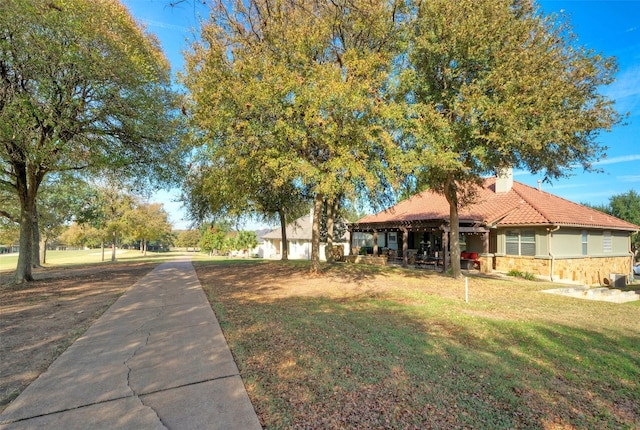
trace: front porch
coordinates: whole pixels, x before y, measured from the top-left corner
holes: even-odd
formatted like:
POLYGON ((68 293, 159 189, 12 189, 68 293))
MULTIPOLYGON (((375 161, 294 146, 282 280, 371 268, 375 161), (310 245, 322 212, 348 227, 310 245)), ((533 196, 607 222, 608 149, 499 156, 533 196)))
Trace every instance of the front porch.
MULTIPOLYGON (((451 265, 449 247, 450 228, 444 220, 439 220, 435 222, 431 221, 368 224, 362 223, 350 224, 352 253, 377 257, 384 257, 386 264, 398 264, 406 267, 410 266, 446 272, 451 265)), ((461 268, 467 270, 479 270, 485 273, 490 273, 494 268, 494 260, 490 250, 491 237, 490 230, 476 224, 460 222, 459 235, 461 258, 461 268)))

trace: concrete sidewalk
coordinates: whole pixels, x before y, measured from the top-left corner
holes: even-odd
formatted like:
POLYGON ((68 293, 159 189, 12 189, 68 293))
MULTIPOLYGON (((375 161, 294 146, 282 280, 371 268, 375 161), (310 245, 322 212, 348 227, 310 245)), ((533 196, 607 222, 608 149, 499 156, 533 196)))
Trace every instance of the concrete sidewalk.
POLYGON ((175 261, 158 266, 121 296, 89 330, 70 347, 36 380, 0 414, 0 429, 206 429, 245 430, 261 428, 221 329, 201 287, 190 261, 175 261))

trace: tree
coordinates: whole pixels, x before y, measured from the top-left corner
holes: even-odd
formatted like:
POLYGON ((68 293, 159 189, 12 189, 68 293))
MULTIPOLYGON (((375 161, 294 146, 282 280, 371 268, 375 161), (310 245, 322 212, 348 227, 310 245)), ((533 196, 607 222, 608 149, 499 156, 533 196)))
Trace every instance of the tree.
POLYGON ((212 225, 205 228, 199 243, 200 248, 212 255, 214 251, 222 252, 223 253, 227 251, 227 243, 226 238, 228 231, 225 225, 212 225))
MULTIPOLYGON (((60 236, 60 238, 63 243, 70 246, 86 247, 93 248, 98 248, 103 244, 104 240, 102 233, 92 226, 88 224, 79 224, 74 221, 60 236)), ((104 262, 104 254, 102 259, 104 262)))
POLYGON ((62 234, 72 220, 81 218, 87 201, 90 197, 92 190, 88 184, 79 178, 70 174, 51 175, 45 180, 38 195, 37 204, 38 209, 37 226, 40 232, 39 236, 42 242, 40 261, 45 265, 47 247, 48 243, 62 234))
POLYGON ((130 224, 127 221, 135 206, 135 199, 129 192, 123 192, 120 185, 113 183, 108 183, 98 188, 99 192, 98 199, 98 209, 91 221, 100 234, 102 253, 104 262, 104 245, 105 241, 110 241, 111 245, 111 261, 116 261, 117 249, 119 241, 123 237, 131 232, 130 224))
POLYGON ((135 207, 124 215, 124 220, 128 227, 129 233, 134 240, 140 240, 141 244, 140 249, 143 254, 146 255, 147 249, 147 243, 150 241, 158 241, 164 238, 171 233, 172 227, 168 220, 168 215, 161 203, 145 203, 135 205, 135 207))
POLYGON ((176 246, 181 247, 185 247, 188 252, 190 247, 195 250, 198 246, 200 239, 200 232, 197 230, 186 230, 184 231, 180 231, 177 235, 176 246))
POLYGON ((254 231, 238 231, 234 243, 234 250, 240 250, 246 252, 253 249, 258 245, 258 241, 256 235, 254 231))
MULTIPOLYGON (((309 210, 307 198, 299 187, 278 177, 277 170, 272 163, 266 162, 260 166, 254 165, 258 162, 258 156, 237 164, 227 162, 224 155, 225 149, 215 146, 201 149, 198 156, 200 163, 197 168, 192 168, 183 185, 182 199, 188 209, 191 219, 200 223, 209 218, 238 218, 250 214, 264 221, 279 221, 284 244, 286 241, 286 227, 288 220, 297 218, 309 210)), ((287 251, 284 247, 281 258, 284 262, 288 259, 287 251)))
MULTIPOLYGON (((194 99, 193 118, 208 148, 216 148, 216 159, 231 165, 256 167, 250 172, 267 171, 263 179, 279 185, 304 188, 314 203, 314 231, 319 232, 320 217, 325 200, 333 201, 340 194, 355 194, 357 190, 379 188, 390 169, 389 157, 396 145, 381 120, 396 112, 388 106, 387 88, 397 50, 397 29, 400 3, 362 0, 348 1, 278 1, 251 0, 232 4, 221 1, 214 2, 210 21, 203 26, 201 43, 195 44, 187 59, 185 83, 194 99)), ((319 234, 313 234, 311 271, 317 271, 319 266, 319 234)))
POLYGON ((446 196, 450 206, 450 243, 452 273, 456 277, 460 276, 458 232, 458 208, 473 199, 473 187, 484 175, 508 168, 523 168, 535 173, 542 172, 547 181, 564 176, 578 164, 588 171, 605 150, 596 140, 600 131, 607 130, 620 121, 611 101, 598 91, 613 81, 614 61, 579 46, 567 23, 558 16, 543 17, 529 0, 504 1, 500 0, 433 0, 417 3, 408 53, 409 67, 402 72, 403 99, 409 102, 407 120, 402 126, 407 160, 417 184, 424 184, 446 196))
POLYGON ((18 243, 19 239, 19 225, 4 218, 0 218, 0 252, 6 252, 11 249, 12 245, 18 243))
POLYGON ((32 0, 4 0, 0 5, 0 187, 16 196, 20 203, 20 251, 15 278, 18 283, 31 280, 32 251, 38 244, 34 241, 38 191, 46 176, 55 172, 77 171, 100 172, 121 178, 136 178, 142 183, 172 180, 182 153, 176 150, 177 110, 180 102, 170 86, 170 68, 160 49, 158 41, 143 32, 120 3, 106 0, 32 0))

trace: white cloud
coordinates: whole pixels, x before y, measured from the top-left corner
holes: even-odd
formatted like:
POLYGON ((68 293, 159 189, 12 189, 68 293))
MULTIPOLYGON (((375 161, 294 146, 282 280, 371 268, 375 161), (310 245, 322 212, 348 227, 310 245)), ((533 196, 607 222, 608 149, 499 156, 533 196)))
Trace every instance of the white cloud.
POLYGON ((640 76, 640 65, 634 65, 620 71, 615 80, 605 91, 608 97, 616 101, 616 107, 620 112, 633 111, 635 107, 637 107, 640 102, 640 81, 637 76, 640 76))
MULTIPOLYGON (((551 191, 551 190, 572 189, 588 187, 592 184, 582 183, 574 184, 568 183, 566 184, 546 184, 546 187, 551 191)), ((541 184, 543 189, 545 188, 545 184, 541 184)))
POLYGON ((148 27, 152 27, 178 31, 186 33, 190 31, 190 29, 186 27, 168 23, 157 21, 145 19, 140 20, 148 27))
POLYGON ((632 154, 628 155, 609 158, 604 159, 593 163, 593 165, 604 165, 615 164, 640 160, 640 154, 632 154))
POLYGON ((621 176, 618 176, 617 179, 622 182, 640 182, 640 175, 625 175, 621 176))

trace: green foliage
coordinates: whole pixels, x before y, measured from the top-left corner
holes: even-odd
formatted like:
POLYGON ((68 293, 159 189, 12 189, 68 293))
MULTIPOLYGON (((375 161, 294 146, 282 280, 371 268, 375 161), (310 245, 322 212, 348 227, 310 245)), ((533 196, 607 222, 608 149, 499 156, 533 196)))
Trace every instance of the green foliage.
MULTIPOLYGON (((40 186, 47 175, 65 171, 117 174, 121 180, 132 179, 142 185, 152 182, 175 182, 184 152, 179 151, 176 139, 181 128, 177 111, 180 101, 171 86, 169 64, 162 54, 157 40, 144 32, 119 2, 103 0, 36 0, 32 1, 5 0, 0 3, 0 194, 12 193, 19 203, 19 220, 21 224, 20 256, 15 281, 30 280, 31 255, 35 246, 32 221, 37 213, 36 200, 40 186)), ((0 212, 3 216, 16 215, 0 212)))
POLYGON ((200 239, 200 232, 197 230, 187 230, 178 232, 176 240, 175 245, 179 247, 183 247, 188 249, 193 247, 194 249, 198 246, 200 239))
MULTIPOLYGON (((299 196, 331 200, 343 192, 351 198, 359 193, 372 194, 387 189, 391 168, 390 158, 396 147, 391 131, 382 124, 396 113, 389 105, 388 87, 397 49, 397 6, 382 1, 330 2, 266 2, 262 0, 251 0, 246 3, 214 2, 210 21, 203 26, 201 40, 187 57, 187 74, 184 80, 193 98, 193 119, 204 160, 195 173, 203 183, 210 182, 215 198, 204 202, 216 208, 237 209, 254 208, 261 212, 278 210, 305 199, 299 196)), ((312 259, 318 259, 316 238, 312 259)), ((197 182, 191 189, 201 187, 197 182)), ((197 196, 208 196, 200 191, 197 196)))
POLYGON ((174 241, 171 235, 172 227, 168 220, 168 215, 164 209, 162 204, 156 203, 143 203, 141 204, 136 204, 132 209, 124 215, 124 220, 127 225, 127 230, 131 238, 141 242, 141 250, 146 253, 146 248, 147 242, 156 242, 156 244, 164 242, 167 246, 174 241))
POLYGON ((233 249, 237 250, 248 251, 256 247, 258 243, 257 237, 254 231, 238 231, 233 244, 233 249))
POLYGON ((230 244, 227 238, 228 231, 222 227, 218 226, 210 226, 203 232, 198 246, 204 251, 212 255, 214 251, 223 254, 227 252, 230 244))
POLYGON ((518 277, 527 280, 531 281, 536 280, 536 278, 534 274, 529 272, 523 272, 514 268, 507 273, 507 276, 518 277))
MULTIPOLYGON (((621 219, 636 225, 640 227, 640 195, 634 190, 630 190, 629 192, 615 195, 609 199, 609 205, 591 206, 590 207, 621 219)), ((632 244, 632 248, 635 252, 637 258, 640 251, 640 233, 634 233, 631 238, 632 244)))
MULTIPOLYGON (((426 186, 447 196, 451 210, 452 275, 459 277, 458 208, 474 199, 472 188, 484 175, 508 168, 523 168, 551 180, 563 176, 578 164, 589 171, 605 150, 597 141, 598 133, 621 122, 611 100, 598 91, 613 81, 615 61, 580 46, 564 18, 542 16, 531 1, 475 0, 438 0, 410 3, 371 1, 252 1, 230 3, 220 0, 213 3, 211 19, 203 25, 201 39, 187 56, 185 84, 192 94, 193 137, 198 143, 200 160, 186 193, 196 204, 193 213, 202 214, 202 209, 234 213, 250 210, 277 212, 291 202, 281 202, 283 196, 307 197, 317 207, 338 197, 353 201, 360 197, 368 198, 372 206, 388 202, 392 186, 402 185, 401 196, 426 186)), ((313 235, 312 260, 316 269, 319 235, 313 235)), ((319 210, 315 210, 314 231, 319 230, 319 210)))
POLYGON ((0 246, 9 246, 17 243, 19 238, 19 226, 16 224, 10 221, 0 217, 0 246))
POLYGON ((612 196, 610 199, 611 214, 621 219, 640 226, 640 195, 632 189, 629 192, 612 196))
POLYGON ((401 72, 402 97, 409 101, 405 131, 407 135, 406 146, 410 175, 416 178, 418 189, 422 183, 446 196, 451 208, 451 242, 453 275, 459 277, 458 212, 458 208, 474 198, 471 185, 480 181, 482 176, 506 168, 523 168, 535 173, 541 172, 547 181, 563 176, 578 164, 591 171, 593 161, 600 158, 604 150, 596 138, 599 131, 609 129, 621 119, 614 109, 613 101, 599 93, 600 89, 613 81, 615 62, 578 45, 568 25, 557 17, 544 17, 527 1, 506 2, 502 0, 435 0, 418 3, 407 57, 411 65, 401 72))

